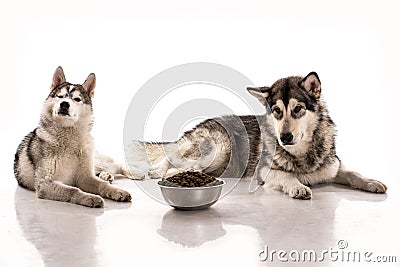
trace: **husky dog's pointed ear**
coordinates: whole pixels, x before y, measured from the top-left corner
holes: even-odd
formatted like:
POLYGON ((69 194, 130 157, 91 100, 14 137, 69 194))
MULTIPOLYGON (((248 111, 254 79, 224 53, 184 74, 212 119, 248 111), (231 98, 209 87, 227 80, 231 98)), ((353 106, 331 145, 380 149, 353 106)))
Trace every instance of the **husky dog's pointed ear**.
POLYGON ((308 93, 316 99, 320 99, 319 98, 321 94, 321 83, 319 78, 316 72, 311 72, 300 82, 300 86, 305 89, 308 93))
POLYGON ((51 90, 52 90, 61 84, 65 82, 66 82, 65 76, 63 70, 61 66, 59 66, 56 70, 54 74, 53 75, 52 83, 50 89, 51 90))
POLYGON ((267 87, 247 87, 247 91, 252 95, 258 99, 263 105, 266 103, 266 99, 267 99, 270 93, 269 88, 267 87))
POLYGON ((96 85, 96 78, 94 73, 91 73, 87 78, 83 84, 82 85, 82 86, 85 90, 90 98, 93 98, 94 94, 94 90, 96 85))

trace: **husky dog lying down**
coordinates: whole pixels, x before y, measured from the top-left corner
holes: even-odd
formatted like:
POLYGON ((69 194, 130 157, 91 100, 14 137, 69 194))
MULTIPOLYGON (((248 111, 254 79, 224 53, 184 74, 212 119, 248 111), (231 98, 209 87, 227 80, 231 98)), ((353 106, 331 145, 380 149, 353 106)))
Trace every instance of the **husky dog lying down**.
POLYGON ((308 186, 321 183, 332 182, 375 193, 385 193, 387 188, 384 184, 376 180, 368 179, 357 173, 346 169, 336 154, 335 145, 335 126, 321 97, 321 83, 317 73, 313 72, 304 77, 297 76, 280 79, 270 87, 248 88, 248 92, 258 99, 266 107, 267 113, 263 116, 224 116, 204 121, 191 130, 183 134, 181 138, 175 142, 165 143, 157 143, 134 141, 130 144, 127 154, 127 159, 131 170, 144 170, 147 176, 151 178, 165 177, 172 168, 183 170, 201 170, 211 175, 231 177, 239 177, 254 176, 260 183, 283 191, 293 198, 308 199, 312 198, 312 191, 308 186), (263 125, 263 121, 267 121, 268 116, 272 117, 273 122, 271 126, 263 125), (267 153, 271 146, 271 140, 275 146, 275 153, 267 153), (271 166, 269 172, 261 171, 264 166, 271 166), (265 134, 270 138, 260 138, 265 134), (227 169, 234 170, 227 173, 227 169))
POLYGON ((93 117, 92 102, 96 81, 94 73, 90 74, 82 85, 67 83, 62 68, 58 67, 54 74, 50 93, 44 104, 39 124, 37 128, 26 136, 19 146, 15 155, 14 168, 15 177, 20 185, 30 190, 34 190, 39 198, 68 202, 91 207, 104 207, 104 197, 118 201, 131 201, 131 195, 126 191, 114 187, 110 185, 115 175, 129 176, 124 168, 106 156, 95 154, 94 142, 90 134, 93 117), (94 163, 96 157, 96 169, 94 163))

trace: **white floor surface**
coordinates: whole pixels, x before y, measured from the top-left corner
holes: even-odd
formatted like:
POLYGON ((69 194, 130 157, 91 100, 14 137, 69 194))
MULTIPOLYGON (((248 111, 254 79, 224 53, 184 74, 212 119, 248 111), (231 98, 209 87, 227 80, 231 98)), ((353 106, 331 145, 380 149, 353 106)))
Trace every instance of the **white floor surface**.
POLYGON ((288 266, 300 255, 306 250, 314 250, 320 259, 324 250, 329 250, 323 261, 296 263, 296 266, 328 266, 347 265, 347 253, 351 254, 351 263, 362 266, 400 266, 399 239, 399 186, 389 184, 388 194, 373 194, 333 185, 313 187, 313 200, 294 200, 278 191, 262 188, 254 194, 247 194, 247 182, 243 181, 228 195, 207 210, 197 211, 177 211, 150 198, 131 180, 123 179, 115 181, 115 185, 130 191, 133 196, 133 203, 119 203, 107 200, 104 209, 92 209, 66 203, 37 199, 34 193, 18 187, 12 172, 12 157, 2 161, 9 163, 0 182, 0 239, 2 244, 0 266, 216 266, 288 266), (273 251, 285 250, 287 254, 280 259, 273 251), (398 262, 374 264, 379 259, 384 259, 398 262), (360 262, 352 262, 354 253, 361 255, 360 262), (268 249, 268 258, 261 251, 268 249), (390 258, 378 258, 378 256, 395 256, 390 258), (348 245, 343 250, 338 247, 348 245))

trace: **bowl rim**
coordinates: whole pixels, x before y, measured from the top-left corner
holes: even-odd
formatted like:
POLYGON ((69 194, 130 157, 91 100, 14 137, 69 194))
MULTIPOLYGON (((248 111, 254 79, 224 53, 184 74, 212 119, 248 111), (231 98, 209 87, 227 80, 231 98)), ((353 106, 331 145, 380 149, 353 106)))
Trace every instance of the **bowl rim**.
POLYGON ((172 189, 185 190, 197 190, 202 189, 202 190, 210 188, 214 188, 221 187, 227 184, 226 183, 224 180, 219 180, 223 182, 222 183, 218 185, 209 186, 195 187, 181 187, 167 186, 158 184, 158 181, 157 183, 159 187, 164 188, 172 189))

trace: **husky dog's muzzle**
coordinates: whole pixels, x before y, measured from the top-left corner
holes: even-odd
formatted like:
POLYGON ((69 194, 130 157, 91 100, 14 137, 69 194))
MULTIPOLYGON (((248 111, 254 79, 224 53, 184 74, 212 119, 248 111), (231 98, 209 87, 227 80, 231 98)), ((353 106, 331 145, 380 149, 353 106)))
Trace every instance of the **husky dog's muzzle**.
POLYGON ((292 133, 288 132, 284 132, 286 133, 281 133, 280 135, 280 139, 283 145, 294 145, 293 138, 294 138, 292 133))
POLYGON ((53 109, 53 116, 59 117, 65 119, 71 119, 75 120, 76 119, 76 115, 75 110, 73 104, 69 99, 64 99, 54 104, 53 109))
POLYGON ((297 135, 292 132, 281 132, 279 136, 279 144, 282 146, 294 146, 296 145, 302 140, 304 135, 302 134, 297 134, 297 135))
POLYGON ((70 116, 69 110, 70 106, 70 104, 68 102, 64 101, 60 103, 57 113, 57 115, 66 116, 70 116))

